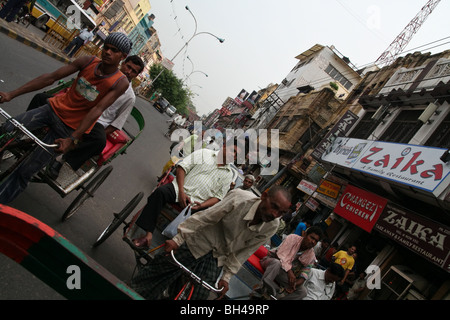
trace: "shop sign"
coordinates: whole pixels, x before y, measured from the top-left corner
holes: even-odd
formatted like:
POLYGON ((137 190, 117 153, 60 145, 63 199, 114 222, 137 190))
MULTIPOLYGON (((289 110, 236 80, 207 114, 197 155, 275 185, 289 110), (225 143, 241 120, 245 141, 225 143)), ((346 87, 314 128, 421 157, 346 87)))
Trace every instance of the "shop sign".
POLYGON ((330 151, 321 158, 325 161, 366 173, 377 176, 384 179, 403 184, 432 193, 438 197, 445 189, 450 181, 450 163, 444 163, 439 159, 447 149, 423 146, 356 139, 346 138, 337 138, 330 151))
POLYGON ((313 211, 316 211, 319 206, 319 203, 315 200, 312 198, 310 198, 306 201, 305 205, 310 209, 313 211))
POLYGON ((316 190, 317 186, 317 185, 308 181, 303 179, 303 181, 302 179, 297 187, 297 189, 298 189, 309 195, 310 195, 316 190))
POLYGON ((334 199, 338 197, 341 186, 337 184, 327 180, 324 180, 317 189, 316 191, 318 192, 334 199))
POLYGON ((359 118, 352 112, 349 109, 342 117, 327 134, 317 146, 311 154, 315 158, 320 161, 322 154, 333 144, 335 137, 345 136, 355 124, 359 118))
POLYGON ((370 233, 384 208, 388 200, 377 195, 358 188, 348 184, 334 210, 334 212, 366 231, 370 233))
POLYGON ((390 238, 412 251, 444 269, 445 271, 450 272, 450 228, 424 218, 408 210, 391 203, 388 203, 385 210, 375 225, 375 229, 390 238))

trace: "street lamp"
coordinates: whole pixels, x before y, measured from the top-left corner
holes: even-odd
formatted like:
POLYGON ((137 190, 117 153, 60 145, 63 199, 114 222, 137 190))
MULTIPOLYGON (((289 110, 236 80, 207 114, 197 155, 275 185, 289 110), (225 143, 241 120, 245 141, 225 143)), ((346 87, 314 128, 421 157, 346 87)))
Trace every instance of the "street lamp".
MULTIPOLYGON (((197 36, 202 34, 206 34, 212 36, 217 39, 220 43, 223 43, 225 40, 222 38, 220 38, 213 34, 209 32, 197 32, 197 21, 194 15, 191 11, 187 5, 184 9, 188 10, 194 19, 195 25, 195 29, 194 33, 191 37, 183 46, 174 56, 171 60, 173 63, 173 61, 189 43, 193 38, 197 36)), ((161 71, 152 81, 153 82, 160 76, 163 71, 163 68, 161 71)))
POLYGON ((172 59, 172 61, 176 58, 181 51, 186 47, 193 38, 201 34, 206 34, 210 35, 214 37, 221 43, 223 43, 225 40, 222 38, 220 38, 213 34, 209 32, 198 32, 197 34, 197 21, 194 15, 187 5, 185 8, 192 16, 194 20, 195 24, 195 30, 192 36, 191 37, 185 44, 175 55, 172 59))
POLYGON ((185 78, 185 82, 192 74, 196 73, 200 73, 204 74, 207 78, 208 76, 208 75, 202 71, 198 70, 194 71, 193 71, 185 78))

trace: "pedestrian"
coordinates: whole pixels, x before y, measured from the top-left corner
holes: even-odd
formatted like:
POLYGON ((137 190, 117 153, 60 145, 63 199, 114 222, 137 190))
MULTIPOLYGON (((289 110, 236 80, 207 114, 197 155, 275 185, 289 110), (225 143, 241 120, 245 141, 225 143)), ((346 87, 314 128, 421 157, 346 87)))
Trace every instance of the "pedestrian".
POLYGON ((345 281, 350 271, 353 269, 355 262, 353 255, 356 251, 356 246, 352 245, 346 250, 348 251, 342 250, 341 250, 337 252, 332 256, 333 262, 338 264, 342 266, 345 270, 345 274, 339 284, 340 285, 344 284, 345 281))
POLYGON ((133 242, 136 247, 149 247, 157 220, 164 205, 168 203, 179 203, 182 209, 190 203, 193 212, 203 210, 215 204, 224 198, 228 191, 233 178, 233 172, 229 163, 235 160, 238 148, 236 144, 231 149, 224 144, 222 149, 217 152, 207 149, 201 149, 194 152, 177 164, 175 176, 175 180, 171 183, 166 184, 159 187, 148 197, 147 203, 136 222, 136 225, 145 231, 145 235, 133 239, 133 242))
MULTIPOLYGON (((126 77, 119 69, 119 64, 127 56, 131 49, 131 42, 124 33, 112 33, 105 40, 101 55, 102 59, 92 56, 84 56, 52 72, 41 75, 18 88, 9 92, 0 92, 0 103, 8 102, 20 95, 42 89, 61 79, 78 72, 77 77, 67 92, 49 99, 47 104, 36 109, 31 110, 15 117, 17 121, 23 124, 30 131, 47 126, 49 130, 42 141, 48 144, 52 143, 59 144, 57 148, 49 151, 39 148, 15 169, 0 185, 0 203, 7 204, 17 197, 27 186, 33 175, 46 166, 56 153, 66 153, 75 148, 85 132, 89 133, 97 120, 103 112, 107 108, 128 89, 129 83, 126 77)), ((9 122, 2 126, 2 130, 10 132, 14 128, 9 122)))
POLYGON ((294 232, 294 234, 296 234, 300 236, 304 236, 306 229, 310 227, 312 225, 312 221, 310 220, 306 220, 303 222, 299 222, 294 232))
POLYGON ((14 21, 16 16, 19 12, 22 7, 29 1, 27 0, 8 0, 4 6, 0 11, 0 18, 4 19, 8 22, 10 22, 14 21))
POLYGON ((95 29, 91 26, 88 26, 88 27, 81 30, 78 36, 75 37, 63 51, 65 54, 69 56, 69 58, 72 58, 75 53, 84 45, 91 41, 93 41, 92 40, 94 36, 93 29, 95 29))
POLYGON ((338 264, 332 263, 326 270, 322 270, 314 268, 311 268, 307 271, 303 269, 302 275, 306 278, 303 286, 306 296, 301 300, 331 300, 334 294, 336 282, 340 281, 344 275, 344 271, 342 267, 338 264))
MULTIPOLYGON (((262 245, 268 241, 278 228, 279 218, 288 211, 290 204, 290 194, 284 187, 276 186, 258 197, 253 194, 239 189, 233 190, 219 203, 205 210, 195 214, 179 225, 178 234, 172 239, 165 242, 165 253, 175 250, 176 259, 207 283, 215 284, 222 270, 222 275, 217 287, 222 289, 219 299, 223 297, 228 290, 231 277, 238 272, 244 262, 262 245)), ((178 281, 184 272, 170 262, 165 254, 160 254, 155 257, 153 261, 143 267, 132 281, 132 288, 146 299, 160 299, 164 290, 169 286, 170 297, 174 295, 179 289, 178 281)), ((196 285, 191 299, 205 300, 208 298, 209 292, 200 285, 196 285)))
POLYGON ((325 254, 330 247, 330 240, 327 238, 325 238, 319 242, 314 248, 316 258, 319 262, 325 255, 325 254))
POLYGON ((307 231, 304 237, 295 234, 291 234, 287 236, 277 249, 268 252, 267 256, 261 259, 260 263, 264 270, 264 272, 259 289, 259 291, 264 291, 264 286, 268 286, 271 290, 273 295, 277 295, 281 288, 284 288, 288 294, 281 299, 287 300, 299 300, 305 296, 305 293, 301 286, 305 278, 301 278, 298 271, 314 263, 316 258, 313 249, 322 236, 322 230, 317 227, 310 227, 307 231))
POLYGON ((361 272, 358 277, 353 284, 349 291, 347 295, 347 300, 354 300, 358 299, 358 298, 362 292, 366 287, 366 278, 367 274, 365 272, 361 272))
POLYGON ((243 183, 239 188, 243 190, 251 191, 251 187, 252 187, 255 180, 255 177, 253 175, 249 174, 244 177, 243 183))

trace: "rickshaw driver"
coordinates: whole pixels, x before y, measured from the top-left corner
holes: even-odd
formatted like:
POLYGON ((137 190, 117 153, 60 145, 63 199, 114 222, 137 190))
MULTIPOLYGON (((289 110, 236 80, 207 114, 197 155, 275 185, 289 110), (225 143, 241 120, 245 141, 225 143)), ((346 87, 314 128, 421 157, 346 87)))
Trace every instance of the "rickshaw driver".
MULTIPOLYGON (((86 56, 78 58, 71 63, 60 68, 50 73, 43 74, 16 89, 9 92, 0 92, 0 103, 8 102, 16 97, 26 93, 42 89, 76 72, 79 74, 71 87, 65 94, 49 99, 49 104, 14 117, 31 131, 44 126, 49 126, 50 130, 42 141, 46 143, 56 143, 60 145, 53 151, 60 153, 65 153, 74 148, 84 133, 88 133, 106 108, 110 106, 113 102, 127 90, 129 83, 126 77, 119 69, 119 64, 127 56, 131 49, 132 43, 124 33, 112 33, 106 38, 100 59, 92 56, 86 56)), ((45 150, 38 147, 29 158, 16 168, 0 186, 0 203, 6 204, 14 200, 27 186, 32 176, 45 166, 54 157, 45 150)), ((7 131, 13 130, 12 125, 8 124, 1 128, 7 131)))

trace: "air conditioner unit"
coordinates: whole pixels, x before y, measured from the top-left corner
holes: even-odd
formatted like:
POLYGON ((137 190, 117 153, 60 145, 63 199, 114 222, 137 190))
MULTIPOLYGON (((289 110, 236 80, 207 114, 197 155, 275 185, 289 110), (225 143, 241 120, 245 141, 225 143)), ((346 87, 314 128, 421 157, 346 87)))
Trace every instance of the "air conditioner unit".
POLYGON ((438 107, 436 104, 432 103, 431 102, 419 117, 418 120, 424 123, 430 122, 431 123, 431 121, 429 121, 429 119, 436 111, 438 107))

